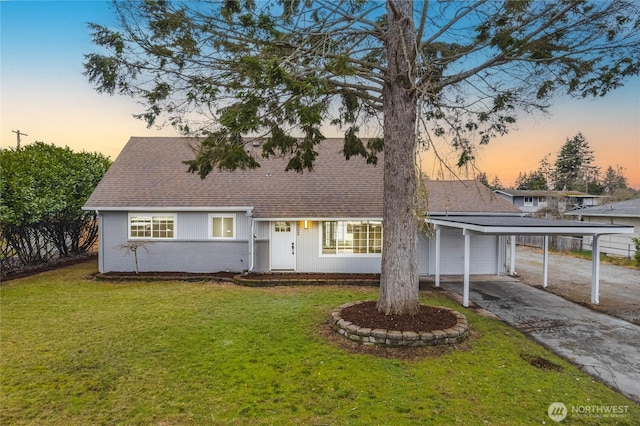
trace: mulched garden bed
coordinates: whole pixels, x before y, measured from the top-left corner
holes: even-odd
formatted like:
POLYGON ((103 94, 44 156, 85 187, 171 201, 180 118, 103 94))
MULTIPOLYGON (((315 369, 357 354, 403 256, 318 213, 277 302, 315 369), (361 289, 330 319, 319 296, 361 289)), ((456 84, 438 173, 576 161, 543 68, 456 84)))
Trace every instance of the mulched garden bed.
POLYGON ((341 314, 343 319, 359 326, 375 329, 424 331, 443 330, 456 326, 457 318, 451 311, 423 305, 420 306, 419 312, 415 315, 385 315, 379 312, 374 301, 370 301, 361 303, 342 309, 341 314))
POLYGON ((137 273, 133 272, 109 272, 101 274, 101 276, 109 278, 119 278, 123 279, 132 277, 147 278, 221 278, 233 278, 237 273, 222 271, 218 272, 212 273, 199 273, 177 272, 141 272, 137 273))
POLYGON ((233 281, 242 285, 262 285, 266 286, 281 285, 290 285, 346 283, 357 285, 358 283, 379 284, 380 274, 355 274, 333 273, 260 273, 240 274, 233 272, 220 271, 211 273, 165 272, 141 272, 137 274, 133 272, 111 272, 96 274, 96 279, 118 281, 123 280, 144 281, 171 280, 194 281, 233 281))
POLYGON ((362 274, 340 273, 252 273, 242 276, 245 278, 254 280, 271 281, 307 281, 332 280, 336 281, 359 280, 365 281, 363 280, 379 281, 381 275, 377 274, 362 274))

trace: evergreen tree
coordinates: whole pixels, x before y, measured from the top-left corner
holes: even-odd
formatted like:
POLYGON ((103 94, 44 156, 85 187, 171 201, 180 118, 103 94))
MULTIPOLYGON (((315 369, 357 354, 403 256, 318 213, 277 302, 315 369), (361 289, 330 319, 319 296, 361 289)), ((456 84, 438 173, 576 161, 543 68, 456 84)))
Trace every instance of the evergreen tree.
POLYGON ((490 185, 487 176, 485 172, 481 172, 476 176, 476 180, 484 185, 488 187, 490 187, 490 185))
POLYGON ((489 187, 494 190, 503 190, 505 189, 497 175, 495 175, 490 184, 489 187))
POLYGON ((627 189, 627 179, 624 173, 624 167, 618 166, 614 170, 612 166, 609 166, 605 172, 604 176, 602 180, 602 184, 604 191, 608 193, 612 193, 619 189, 627 189))
POLYGON ((599 173, 598 168, 591 165, 595 158, 593 152, 590 148, 588 142, 582 133, 579 133, 571 139, 567 139, 561 149, 555 162, 553 171, 554 185, 557 190, 572 190, 587 191, 589 184, 593 184, 597 181, 597 177, 599 173))
POLYGON ((516 189, 521 190, 546 190, 547 186, 546 181, 542 173, 543 172, 537 171, 531 171, 528 173, 520 173, 515 183, 516 189))

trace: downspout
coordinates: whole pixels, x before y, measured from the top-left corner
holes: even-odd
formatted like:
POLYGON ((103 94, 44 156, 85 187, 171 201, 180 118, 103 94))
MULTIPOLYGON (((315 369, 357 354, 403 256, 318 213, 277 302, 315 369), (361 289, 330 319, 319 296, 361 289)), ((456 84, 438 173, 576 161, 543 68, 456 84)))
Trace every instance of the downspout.
POLYGON ((435 225, 435 287, 440 287, 440 270, 441 252, 440 254, 441 246, 441 229, 440 225, 435 225))
POLYGON ((103 216, 99 210, 95 210, 96 216, 98 223, 98 269, 100 273, 104 273, 104 241, 103 234, 104 230, 103 221, 103 216))

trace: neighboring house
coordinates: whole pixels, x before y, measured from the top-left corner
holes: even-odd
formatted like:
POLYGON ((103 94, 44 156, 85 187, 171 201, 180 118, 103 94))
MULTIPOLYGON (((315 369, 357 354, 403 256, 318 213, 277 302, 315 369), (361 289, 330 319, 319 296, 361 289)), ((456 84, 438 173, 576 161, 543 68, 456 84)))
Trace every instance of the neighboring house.
POLYGON ((496 190, 495 192, 506 199, 523 212, 533 214, 544 208, 557 208, 560 213, 577 208, 581 208, 598 205, 605 196, 592 195, 577 191, 527 190, 496 190))
MULTIPOLYGON (((149 241, 148 251, 138 250, 140 271, 213 272, 225 270, 262 272, 271 271, 380 273, 383 232, 383 155, 376 166, 368 165, 363 158, 356 157, 346 161, 341 151, 344 142, 340 139, 328 139, 317 147, 318 155, 313 172, 285 172, 287 158, 261 159, 261 147, 253 147, 262 166, 256 169, 225 172, 214 170, 204 179, 187 172, 183 161, 193 157, 192 145, 197 140, 184 138, 143 138, 133 137, 127 144, 86 203, 83 209, 96 211, 99 219, 99 271, 135 271, 134 258, 121 247, 134 241, 149 241)), ((520 211, 477 181, 427 181, 425 185, 430 216, 520 216, 520 211)), ((464 230, 457 227, 438 226, 439 242, 425 232, 419 237, 419 271, 421 275, 434 275, 435 247, 441 249, 439 274, 463 274, 464 230)), ((470 241, 471 253, 470 270, 471 274, 501 274, 505 272, 506 237, 502 235, 472 235, 470 241)))
MULTIPOLYGON (((564 213, 574 217, 578 220, 591 223, 606 224, 629 225, 634 227, 634 234, 618 234, 608 235, 600 239, 600 250, 602 253, 630 258, 634 256, 635 248, 632 238, 640 238, 640 198, 636 199, 606 204, 572 211, 564 213)), ((586 248, 590 250, 591 246, 592 238, 588 236, 583 237, 586 248)))

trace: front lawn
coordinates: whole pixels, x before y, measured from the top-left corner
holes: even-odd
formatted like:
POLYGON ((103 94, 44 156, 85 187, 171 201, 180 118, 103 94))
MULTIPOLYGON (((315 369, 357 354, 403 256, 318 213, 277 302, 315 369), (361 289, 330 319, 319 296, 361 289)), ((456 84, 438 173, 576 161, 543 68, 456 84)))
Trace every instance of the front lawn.
POLYGON ((640 408, 498 320, 481 317, 438 294, 425 294, 423 302, 451 307, 467 314, 473 336, 458 350, 429 350, 415 359, 387 358, 370 353, 355 353, 353 349, 328 338, 327 324, 332 308, 352 300, 376 299, 377 288, 336 286, 252 288, 228 284, 167 282, 139 283, 108 283, 86 279, 96 269, 94 261, 6 283, 1 286, 0 418, 3 424, 162 424, 390 424, 553 424, 546 411, 552 402, 564 402, 570 412, 564 424, 611 424, 640 424, 640 408), (594 419, 571 415, 571 406, 627 406, 623 417, 594 419))

